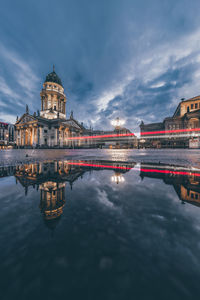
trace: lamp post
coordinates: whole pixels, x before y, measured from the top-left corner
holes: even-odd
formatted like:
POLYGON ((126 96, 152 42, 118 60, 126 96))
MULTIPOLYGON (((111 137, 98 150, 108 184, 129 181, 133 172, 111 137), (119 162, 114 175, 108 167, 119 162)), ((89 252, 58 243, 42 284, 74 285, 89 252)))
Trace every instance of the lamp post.
MULTIPOLYGON (((118 116, 116 119, 111 121, 111 126, 112 124, 115 128, 116 133, 117 133, 119 136, 121 127, 125 122, 125 121, 120 119, 118 116)), ((120 143, 116 143, 116 146, 120 145, 118 144, 120 143)))

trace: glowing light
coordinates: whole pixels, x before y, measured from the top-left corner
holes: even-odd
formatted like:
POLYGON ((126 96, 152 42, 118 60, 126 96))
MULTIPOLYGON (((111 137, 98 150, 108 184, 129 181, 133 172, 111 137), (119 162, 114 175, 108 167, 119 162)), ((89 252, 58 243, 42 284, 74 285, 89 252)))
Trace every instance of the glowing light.
POLYGON ((81 136, 71 137, 67 138, 70 140, 77 139, 99 139, 104 138, 117 137, 121 137, 134 136, 134 133, 126 133, 124 134, 111 134, 103 135, 87 136, 81 136))
POLYGON ((130 167, 120 166, 109 165, 97 164, 87 163, 79 162, 81 163, 68 162, 69 165, 75 165, 88 167, 101 168, 117 169, 129 170, 133 168, 130 167))
MULTIPOLYGON (((129 170, 133 169, 135 171, 147 172, 156 173, 171 174, 175 175, 190 176, 195 176, 200 177, 200 173, 193 172, 189 171, 177 171, 166 169, 157 169, 139 168, 135 168, 123 166, 118 166, 101 164, 97 164, 81 162, 68 162, 69 165, 74 165, 88 167, 99 168, 118 169, 125 170, 129 170)), ((112 179, 110 180, 115 181, 115 177, 120 175, 116 174, 110 178, 112 179)), ((124 177, 123 179, 120 181, 124 181, 124 177)))
POLYGON ((159 173, 167 174, 180 175, 195 176, 196 176, 200 177, 200 173, 195 173, 183 171, 178 171, 166 170, 150 169, 145 169, 141 168, 140 171, 143 172, 159 173))
POLYGON ((189 132, 191 132, 200 131, 200 128, 191 128, 187 129, 183 129, 169 130, 154 131, 144 132, 139 133, 142 135, 159 134, 174 133, 189 132))
POLYGON ((120 126, 124 125, 125 121, 124 120, 120 120, 119 118, 114 119, 116 120, 111 121, 111 124, 116 127, 120 127, 120 126))
MULTIPOLYGON (((141 136, 145 136, 145 138, 165 138, 180 137, 189 137, 189 135, 187 134, 171 135, 167 135, 165 134, 176 133, 184 133, 186 132, 194 134, 195 138, 196 137, 200 136, 200 134, 198 133, 200 130, 200 128, 192 128, 194 129, 189 128, 191 129, 186 129, 168 130, 144 132, 141 132, 140 134, 141 136), (164 135, 159 135, 159 134, 163 134, 164 135), (155 134, 153 137, 152 135, 155 134), (150 135, 152 136, 147 137, 150 135)), ((103 135, 85 136, 79 136, 69 137, 66 139, 71 140, 75 140, 94 139, 113 138, 119 138, 135 136, 135 134, 133 133, 124 133, 122 134, 107 134, 103 135)))
POLYGON ((111 177, 111 181, 117 183, 117 184, 121 182, 124 182, 125 180, 123 176, 121 175, 123 174, 116 174, 112 176, 111 177))

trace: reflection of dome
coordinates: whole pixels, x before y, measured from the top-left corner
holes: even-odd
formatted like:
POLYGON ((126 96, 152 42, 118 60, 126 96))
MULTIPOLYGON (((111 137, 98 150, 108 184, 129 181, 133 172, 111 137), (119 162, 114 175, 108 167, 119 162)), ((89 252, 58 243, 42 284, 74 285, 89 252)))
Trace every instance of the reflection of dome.
POLYGON ((62 215, 65 202, 65 183, 58 183, 50 181, 41 184, 40 187, 41 193, 41 197, 40 208, 45 220, 50 221, 58 218, 62 215))
POLYGON ((56 73, 54 69, 53 72, 49 73, 46 77, 45 83, 46 82, 53 82, 58 84, 62 86, 63 87, 61 80, 57 74, 56 73))
POLYGON ((63 209, 64 203, 61 207, 54 209, 41 208, 42 211, 45 219, 48 220, 52 220, 57 218, 61 216, 63 212, 63 209))
POLYGON ((44 220, 45 225, 51 230, 54 230, 59 222, 61 218, 62 217, 57 217, 59 218, 49 220, 45 219, 44 220))

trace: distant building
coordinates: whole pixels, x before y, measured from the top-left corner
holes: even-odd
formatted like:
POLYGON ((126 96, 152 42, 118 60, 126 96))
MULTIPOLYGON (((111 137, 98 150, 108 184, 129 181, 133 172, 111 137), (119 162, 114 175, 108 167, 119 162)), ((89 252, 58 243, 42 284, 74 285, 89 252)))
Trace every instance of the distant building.
MULTIPOLYGON (((49 73, 46 77, 42 90, 40 94, 41 98, 41 110, 31 115, 28 107, 26 104, 26 112, 17 120, 15 125, 16 131, 16 145, 20 148, 81 148, 100 147, 109 141, 107 137, 100 140, 92 138, 86 138, 97 134, 96 132, 90 129, 85 128, 83 124, 74 119, 72 111, 69 119, 66 119, 66 102, 67 100, 61 80, 56 73, 53 67, 53 72, 49 73)), ((123 138, 123 146, 129 147, 133 147, 133 143, 132 140, 136 140, 136 137, 128 138, 123 138)), ((122 132, 130 132, 128 129, 122 128, 122 132)), ((103 131, 99 131, 100 135, 107 134, 103 131)), ((113 135, 117 133, 112 130, 113 135)), ((119 146, 122 145, 120 141, 119 146)))
POLYGON ((0 122, 0 149, 2 149, 12 147, 14 146, 15 138, 14 125, 8 123, 0 122))
POLYGON ((158 123, 146 124, 145 125, 143 121, 140 125, 141 138, 140 140, 139 147, 152 148, 199 148, 200 144, 199 137, 192 137, 191 133, 189 132, 181 134, 182 133, 169 133, 168 130, 191 129, 200 128, 200 96, 198 96, 193 98, 181 101, 172 117, 165 118, 163 122, 158 123), (145 136, 145 132, 153 132, 158 130, 158 133, 149 134, 145 136), (159 133, 160 130, 163 133, 159 133))

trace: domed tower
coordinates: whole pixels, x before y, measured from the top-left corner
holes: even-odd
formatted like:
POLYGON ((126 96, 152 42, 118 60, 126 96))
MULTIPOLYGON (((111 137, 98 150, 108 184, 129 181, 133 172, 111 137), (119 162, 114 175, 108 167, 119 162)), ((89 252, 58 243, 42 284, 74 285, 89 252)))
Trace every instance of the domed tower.
POLYGON ((66 119, 66 97, 64 93, 64 89, 61 80, 58 76, 55 71, 55 67, 53 65, 53 72, 49 73, 46 77, 46 79, 43 85, 43 88, 40 94, 41 98, 41 111, 40 115, 45 118, 50 119, 54 119, 58 118, 62 119, 66 119))

